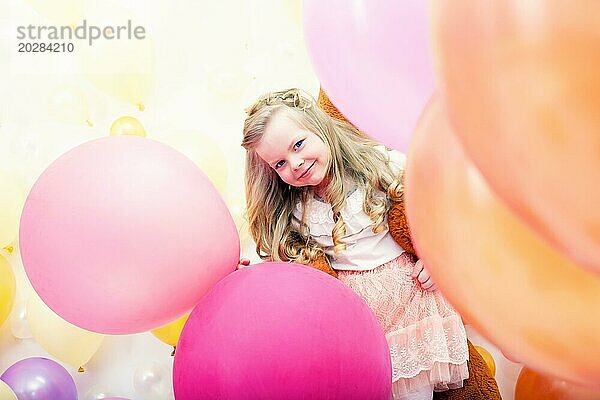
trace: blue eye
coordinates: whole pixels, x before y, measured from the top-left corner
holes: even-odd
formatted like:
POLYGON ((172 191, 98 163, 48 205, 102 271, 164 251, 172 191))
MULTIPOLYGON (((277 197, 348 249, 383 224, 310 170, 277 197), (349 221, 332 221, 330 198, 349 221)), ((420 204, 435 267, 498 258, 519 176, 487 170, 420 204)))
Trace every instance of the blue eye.
MULTIPOLYGON (((298 141, 294 144, 293 149, 294 151, 299 150, 302 145, 305 139, 303 139, 298 141)), ((276 170, 283 166, 285 164, 285 160, 280 160, 275 164, 273 168, 276 170)))

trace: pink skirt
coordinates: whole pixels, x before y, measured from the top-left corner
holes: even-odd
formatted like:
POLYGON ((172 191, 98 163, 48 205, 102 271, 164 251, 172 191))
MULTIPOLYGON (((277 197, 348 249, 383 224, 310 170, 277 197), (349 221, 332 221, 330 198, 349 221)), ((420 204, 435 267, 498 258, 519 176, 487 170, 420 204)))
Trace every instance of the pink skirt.
POLYGON ((415 258, 406 252, 397 258, 374 269, 366 271, 337 271, 339 279, 350 287, 364 299, 373 311, 385 332, 390 349, 392 364, 392 392, 394 399, 410 397, 411 393, 421 392, 429 387, 433 392, 463 387, 463 380, 468 379, 468 350, 466 333, 461 318, 438 290, 429 292, 422 289, 416 279, 411 277, 415 258))

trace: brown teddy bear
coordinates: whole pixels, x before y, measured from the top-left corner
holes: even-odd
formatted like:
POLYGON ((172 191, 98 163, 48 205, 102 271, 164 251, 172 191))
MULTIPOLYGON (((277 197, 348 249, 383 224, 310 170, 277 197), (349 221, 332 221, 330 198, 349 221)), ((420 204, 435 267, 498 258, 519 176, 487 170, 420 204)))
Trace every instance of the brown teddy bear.
MULTIPOLYGON (((485 362, 469 340, 468 342, 469 354, 468 368, 469 370, 469 377, 464 383, 462 388, 439 392, 434 392, 434 399, 443 400, 474 400, 478 399, 493 400, 501 400, 501 398, 497 384, 485 362)), ((416 254, 411 238, 410 231, 406 217, 404 201, 402 197, 399 202, 394 202, 391 207, 388 214, 388 223, 390 232, 395 241, 401 245, 405 250, 415 255, 416 254)), ((324 92, 320 90, 318 101, 319 106, 327 113, 336 118, 346 121, 348 121, 330 101, 324 92)), ((332 269, 327 259, 323 257, 310 263, 310 265, 337 278, 336 271, 332 269)))

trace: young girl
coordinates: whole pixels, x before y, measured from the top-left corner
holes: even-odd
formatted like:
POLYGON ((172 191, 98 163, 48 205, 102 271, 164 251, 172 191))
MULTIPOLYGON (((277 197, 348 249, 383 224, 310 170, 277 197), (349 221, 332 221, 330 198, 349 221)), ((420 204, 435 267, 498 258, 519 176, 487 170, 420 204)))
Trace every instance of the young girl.
POLYGON ((405 157, 396 151, 387 150, 360 133, 349 124, 331 118, 322 111, 311 97, 296 89, 265 94, 248 110, 242 145, 247 151, 245 177, 249 226, 261 258, 276 261, 292 261, 307 264, 326 255, 339 279, 355 290, 371 307, 386 334, 391 354, 394 399, 432 399, 434 392, 461 387, 468 374, 467 364, 468 352, 466 333, 460 317, 436 289, 423 264, 399 246, 389 234, 386 215, 392 202, 402 195, 402 179, 405 157))

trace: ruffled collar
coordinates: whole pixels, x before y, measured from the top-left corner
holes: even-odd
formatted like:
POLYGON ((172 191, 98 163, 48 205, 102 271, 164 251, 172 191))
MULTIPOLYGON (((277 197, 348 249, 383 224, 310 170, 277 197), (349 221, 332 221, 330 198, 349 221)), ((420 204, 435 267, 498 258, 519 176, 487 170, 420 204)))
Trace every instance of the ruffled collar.
MULTIPOLYGON (((318 198, 312 191, 308 198, 307 205, 308 209, 307 216, 308 221, 312 224, 332 224, 334 223, 331 205, 322 199, 318 198)), ((347 194, 345 205, 341 211, 342 217, 347 222, 352 215, 357 215, 362 211, 364 198, 364 191, 355 185, 347 194)), ((302 204, 300 201, 296 203, 296 207, 294 211, 295 216, 301 220, 303 208, 302 204)))

